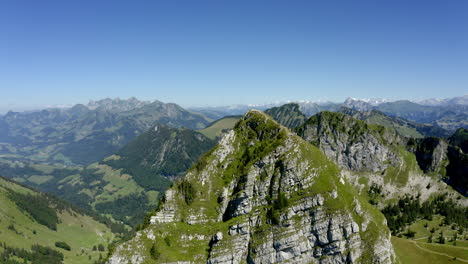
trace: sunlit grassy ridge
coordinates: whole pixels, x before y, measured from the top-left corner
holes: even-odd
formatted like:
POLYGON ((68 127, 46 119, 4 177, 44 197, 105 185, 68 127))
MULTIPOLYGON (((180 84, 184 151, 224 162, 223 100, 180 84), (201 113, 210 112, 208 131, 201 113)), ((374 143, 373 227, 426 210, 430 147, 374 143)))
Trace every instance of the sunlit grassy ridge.
POLYGON ((225 131, 233 128, 236 123, 241 117, 239 116, 233 116, 231 117, 225 117, 214 122, 205 128, 198 131, 207 137, 211 139, 215 139, 221 136, 224 130, 225 131))
MULTIPOLYGON (((57 214, 59 222, 55 231, 44 225, 40 224, 25 211, 20 209, 16 203, 10 199, 10 193, 16 193, 34 195, 41 195, 36 192, 1 178, 0 179, 0 242, 5 242, 8 246, 22 248, 29 250, 33 244, 37 244, 47 246, 63 253, 65 258, 63 263, 92 263, 99 258, 99 254, 105 255, 106 252, 93 251, 93 246, 97 246, 101 244, 106 246, 112 241, 114 237, 109 228, 88 216, 80 214, 71 209, 57 210, 57 214), (71 251, 69 251, 55 247, 55 242, 65 242, 71 247, 71 251)), ((53 204, 50 205, 53 209, 53 204)))

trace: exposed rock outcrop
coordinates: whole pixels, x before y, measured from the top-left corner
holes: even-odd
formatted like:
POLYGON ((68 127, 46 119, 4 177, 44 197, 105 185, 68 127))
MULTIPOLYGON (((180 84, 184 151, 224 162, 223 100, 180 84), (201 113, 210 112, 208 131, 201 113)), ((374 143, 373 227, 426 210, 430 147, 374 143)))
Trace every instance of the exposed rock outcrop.
POLYGON ((319 263, 393 263, 395 257, 390 240, 390 235, 384 216, 356 194, 341 173, 340 169, 334 164, 317 148, 307 143, 260 111, 250 111, 238 122, 233 131, 229 132, 214 149, 204 156, 187 174, 184 179, 176 182, 166 194, 165 200, 160 209, 152 219, 154 223, 139 231, 133 239, 117 247, 108 263, 167 263, 319 263))
MULTIPOLYGON (((408 145, 408 149, 413 152, 416 156, 418 164, 425 173, 435 174, 452 186, 452 187, 465 196, 468 196, 468 154, 464 153, 462 149, 458 146, 449 144, 446 140, 438 138, 431 137, 422 139, 410 141, 408 145)), ((466 144, 466 141, 461 140, 457 142, 459 145, 466 144)), ((453 144, 453 140, 449 142, 453 144)))
POLYGON ((409 142, 408 146, 411 151, 415 153, 417 161, 419 166, 425 173, 438 172, 442 168, 446 166, 448 161, 447 154, 449 144, 445 140, 438 138, 433 137, 429 137, 420 140, 416 140, 415 143, 409 142))
MULTIPOLYGON (((343 113, 336 113, 324 111, 313 116, 303 125, 295 130, 299 136, 321 149, 327 156, 341 167, 348 180, 361 192, 368 192, 371 186, 376 186, 382 190, 382 194, 379 199, 373 201, 377 206, 382 205, 387 200, 409 196, 418 196, 422 202, 434 195, 446 193, 459 203, 467 204, 466 200, 460 199, 460 195, 448 188, 446 183, 431 175, 440 174, 442 179, 450 169, 451 174, 458 175, 468 170, 466 165, 460 164, 459 160, 463 160, 463 153, 447 150, 451 149, 445 140, 437 138, 410 139, 399 136, 393 129, 382 126, 370 124, 343 113), (454 162, 450 166, 448 154, 453 157, 454 162)), ((460 188, 466 181, 463 176, 444 179, 462 193, 466 192, 466 188, 460 188)))
POLYGON ((279 107, 275 107, 265 110, 265 113, 269 115, 276 121, 282 125, 289 128, 294 128, 304 124, 307 119, 304 113, 302 113, 298 104, 294 103, 289 103, 279 107))
POLYGON ((401 160, 395 148, 390 148, 403 140, 390 130, 380 126, 374 126, 341 113, 335 113, 324 111, 312 117, 301 127, 297 129, 298 135, 304 139, 319 147, 327 156, 338 164, 341 168, 355 171, 364 170, 375 172, 384 170, 390 165, 396 166, 400 164, 401 160))

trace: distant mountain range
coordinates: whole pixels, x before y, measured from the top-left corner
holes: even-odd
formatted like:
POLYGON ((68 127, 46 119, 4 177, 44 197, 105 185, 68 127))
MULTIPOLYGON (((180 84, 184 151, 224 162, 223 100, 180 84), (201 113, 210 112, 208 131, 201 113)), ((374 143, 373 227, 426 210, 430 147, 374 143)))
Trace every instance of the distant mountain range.
POLYGON ((468 94, 465 94, 465 95, 457 97, 442 99, 432 98, 419 101, 414 101, 417 103, 423 105, 438 106, 457 105, 468 105, 468 94))
POLYGON ((127 100, 113 99, 106 99, 90 103, 86 105, 78 104, 70 108, 58 109, 49 109, 33 112, 9 112, 5 115, 0 117, 0 155, 17 156, 26 156, 30 159, 45 162, 58 162, 68 164, 88 164, 98 161, 107 156, 112 154, 134 138, 158 123, 174 127, 184 127, 194 129, 205 128, 212 120, 198 113, 190 112, 175 104, 157 101, 151 102, 145 102, 132 98, 127 100))
MULTIPOLYGON (((347 98, 343 103, 325 102, 297 101, 296 103, 300 106, 300 110, 308 117, 322 111, 338 111, 342 106, 356 110, 363 111, 377 110, 387 115, 402 118, 420 123, 436 125, 453 132, 460 127, 468 128, 468 94, 463 96, 445 99, 431 99, 420 101, 399 100, 395 101, 377 98, 367 99, 347 98)), ((229 115, 242 115, 250 109, 265 110, 269 108, 282 106, 288 102, 278 102, 274 103, 261 105, 240 105, 220 107, 206 107, 188 108, 191 110, 199 112, 211 118, 217 119, 229 115)))
POLYGON ((1 206, 0 221, 0 263, 68 263, 72 264, 85 263, 94 263, 105 255, 110 241, 115 237, 110 228, 92 218, 80 209, 47 194, 38 192, 4 178, 0 176, 0 202, 1 206), (95 249, 99 246, 100 250, 95 249))

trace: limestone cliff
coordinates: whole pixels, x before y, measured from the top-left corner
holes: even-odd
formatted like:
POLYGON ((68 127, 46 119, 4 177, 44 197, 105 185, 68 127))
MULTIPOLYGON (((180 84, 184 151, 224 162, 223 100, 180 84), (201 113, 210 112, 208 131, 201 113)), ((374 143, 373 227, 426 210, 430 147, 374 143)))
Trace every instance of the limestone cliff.
POLYGON ((383 215, 358 195, 343 176, 339 168, 318 149, 278 124, 262 112, 250 111, 237 123, 235 127, 180 180, 176 182, 167 192, 159 210, 151 218, 151 222, 131 240, 118 246, 109 260, 110 264, 125 263, 318 263, 395 263, 395 256, 390 240, 390 234, 383 215))
POLYGON ((269 115, 276 121, 280 124, 286 127, 290 128, 294 128, 299 126, 303 124, 307 119, 304 113, 302 113, 298 104, 294 103, 289 103, 279 107, 275 107, 265 110, 265 113, 269 115))
MULTIPOLYGON (((369 124, 345 114, 324 111, 317 114, 308 119, 303 125, 296 129, 299 136, 318 147, 332 160, 342 168, 347 179, 362 193, 369 192, 371 185, 382 190, 382 196, 374 200, 376 205, 382 206, 386 201, 405 196, 417 196, 423 201, 436 194, 448 193, 449 196, 455 198, 457 202, 466 205, 468 201, 455 192, 444 182, 432 174, 424 174, 435 171, 444 170, 447 163, 447 143, 443 140, 438 139, 427 143, 428 139, 416 140, 401 137, 392 129, 379 125, 369 124)), ((464 182, 457 178, 457 182, 464 182)))
POLYGON ((299 136, 319 147, 326 155, 337 163, 342 169, 357 170, 366 170, 374 172, 385 170, 390 165, 397 166, 401 161, 399 157, 392 145, 396 145, 403 140, 390 130, 384 127, 375 125, 370 125, 362 121, 341 113, 336 113, 324 111, 310 118, 304 125, 297 129, 299 136))
MULTIPOLYGON (((436 176, 449 184, 460 193, 464 195, 465 197, 468 196, 468 174, 468 154, 464 153, 463 149, 453 143, 451 136, 448 143, 445 139, 443 139, 432 137, 409 141, 408 149, 415 154, 420 168, 425 172, 436 176)), ((467 144, 467 140, 456 142, 460 145, 467 144)))

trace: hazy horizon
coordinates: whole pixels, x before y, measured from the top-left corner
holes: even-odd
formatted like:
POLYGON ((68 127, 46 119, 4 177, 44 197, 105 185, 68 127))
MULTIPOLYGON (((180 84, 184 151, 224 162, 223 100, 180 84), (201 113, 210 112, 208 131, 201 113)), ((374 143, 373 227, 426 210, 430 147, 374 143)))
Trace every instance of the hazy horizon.
POLYGON ((184 108, 201 108, 239 106, 245 105, 256 106, 270 105, 278 104, 282 104, 292 102, 300 102, 323 103, 343 103, 346 99, 350 98, 359 99, 357 100, 381 99, 388 100, 388 102, 403 100, 408 100, 412 102, 416 102, 424 100, 434 99, 438 99, 442 100, 457 97, 467 96, 468 94, 463 94, 452 97, 438 98, 435 97, 418 99, 419 100, 414 100, 407 98, 400 98, 394 99, 378 97, 362 97, 364 98, 350 97, 345 98, 339 101, 335 101, 324 99, 316 99, 318 100, 310 99, 284 100, 280 100, 267 102, 263 102, 240 104, 242 103, 226 104, 221 105, 217 104, 197 105, 183 105, 176 102, 166 101, 161 100, 157 98, 151 99, 144 99, 133 96, 125 98, 117 97, 94 98, 89 100, 85 102, 77 102, 69 104, 47 105, 48 104, 33 106, 25 107, 11 108, 0 106, 0 114, 4 114, 10 111, 17 112, 24 112, 55 108, 69 108, 75 105, 80 104, 86 105, 92 101, 98 101, 106 99, 113 99, 128 100, 134 98, 140 101, 148 101, 152 102, 156 101, 160 101, 164 103, 173 103, 178 105, 184 108))

